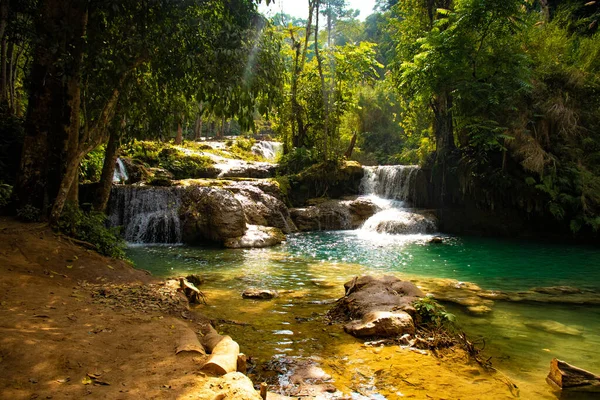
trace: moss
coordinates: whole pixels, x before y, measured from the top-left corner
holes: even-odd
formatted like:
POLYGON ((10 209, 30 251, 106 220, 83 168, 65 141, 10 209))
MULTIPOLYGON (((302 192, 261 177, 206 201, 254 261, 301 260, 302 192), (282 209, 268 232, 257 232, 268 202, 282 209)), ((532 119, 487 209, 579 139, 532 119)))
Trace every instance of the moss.
POLYGON ((160 166, 172 173, 175 179, 200 178, 215 177, 219 172, 213 167, 214 163, 209 157, 196 154, 187 154, 170 146, 161 150, 159 154, 160 166))

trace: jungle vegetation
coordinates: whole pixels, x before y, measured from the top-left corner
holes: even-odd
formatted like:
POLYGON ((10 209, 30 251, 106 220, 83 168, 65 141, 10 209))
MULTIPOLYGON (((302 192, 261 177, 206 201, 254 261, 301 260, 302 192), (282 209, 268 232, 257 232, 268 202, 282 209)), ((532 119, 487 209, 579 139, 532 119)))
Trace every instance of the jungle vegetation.
POLYGON ((456 203, 469 196, 481 208, 508 207, 555 221, 567 231, 584 234, 600 229, 600 2, 580 0, 379 0, 372 15, 361 21, 343 0, 307 0, 308 18, 304 20, 280 13, 268 20, 257 11, 258 0, 182 0, 177 2, 126 0, 0 0, 0 62, 0 205, 33 219, 46 219, 57 225, 66 209, 78 208, 77 184, 93 175, 99 182, 95 210, 101 212, 106 206, 116 157, 133 139, 170 141, 175 145, 209 136, 221 138, 227 133, 268 136, 284 143, 281 174, 320 163, 328 167, 348 158, 366 164, 419 164, 432 172, 442 199, 456 203), (91 159, 97 171, 89 172, 91 159))

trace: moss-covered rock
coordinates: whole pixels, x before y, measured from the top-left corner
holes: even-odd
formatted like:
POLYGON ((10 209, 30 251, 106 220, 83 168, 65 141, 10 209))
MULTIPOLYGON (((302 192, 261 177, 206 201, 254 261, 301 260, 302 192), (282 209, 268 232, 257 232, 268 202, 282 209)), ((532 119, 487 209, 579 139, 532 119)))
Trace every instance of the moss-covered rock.
POLYGON ((364 172, 360 164, 353 161, 347 161, 339 162, 331 161, 314 165, 296 175, 292 175, 288 177, 289 186, 288 195, 291 204, 295 207, 300 207, 304 205, 308 199, 319 197, 339 198, 343 196, 359 194, 359 188, 364 172))

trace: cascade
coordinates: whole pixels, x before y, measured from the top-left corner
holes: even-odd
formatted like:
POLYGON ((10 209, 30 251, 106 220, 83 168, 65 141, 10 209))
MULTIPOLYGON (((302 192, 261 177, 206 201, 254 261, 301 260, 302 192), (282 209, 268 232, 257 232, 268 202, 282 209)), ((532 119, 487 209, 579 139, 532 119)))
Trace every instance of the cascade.
POLYGON ((182 240, 181 225, 178 213, 181 204, 180 195, 181 188, 169 187, 117 186, 113 186, 108 207, 108 222, 110 226, 124 226, 124 239, 131 243, 180 243, 182 240))
POLYGON ((431 216, 416 212, 406 207, 414 198, 414 183, 419 166, 407 166, 397 165, 389 166, 363 167, 365 173, 360 186, 361 194, 371 200, 378 207, 379 211, 367 220, 360 229, 362 232, 397 234, 432 233, 436 230, 435 219, 431 216))
POLYGON ((268 141, 259 141, 253 145, 252 149, 253 153, 257 154, 257 155, 261 156, 268 161, 276 161, 277 156, 281 153, 283 147, 282 143, 278 142, 268 141))
POLYGON ((113 183, 125 183, 129 179, 126 166, 120 158, 117 158, 115 169, 113 175, 113 183))

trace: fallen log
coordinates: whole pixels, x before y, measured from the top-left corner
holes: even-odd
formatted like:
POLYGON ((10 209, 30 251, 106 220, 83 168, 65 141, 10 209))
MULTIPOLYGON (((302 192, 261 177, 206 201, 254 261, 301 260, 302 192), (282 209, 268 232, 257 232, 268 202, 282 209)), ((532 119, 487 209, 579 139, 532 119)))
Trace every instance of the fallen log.
POLYGON ((236 372, 238 367, 239 345, 229 336, 223 336, 222 340, 213 348, 212 353, 206 363, 202 368, 203 371, 216 375, 224 375, 231 372, 236 372))
POLYGON ((224 336, 220 335, 212 326, 208 326, 208 331, 202 338, 201 342, 205 349, 207 353, 212 353, 217 344, 222 340, 224 336))
POLYGON ((194 352, 202 355, 206 355, 205 348, 201 344, 196 334, 191 328, 186 328, 181 331, 176 349, 176 354, 183 352, 194 352))
POLYGON ((594 374, 588 371, 578 368, 555 358, 551 362, 550 367, 550 371, 546 379, 547 383, 557 389, 565 391, 596 392, 600 393, 600 376, 594 374))

